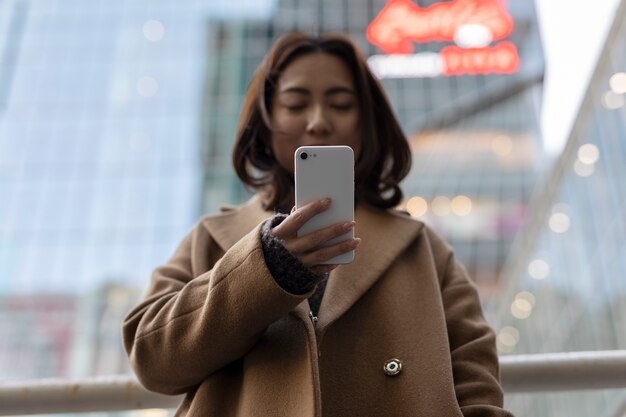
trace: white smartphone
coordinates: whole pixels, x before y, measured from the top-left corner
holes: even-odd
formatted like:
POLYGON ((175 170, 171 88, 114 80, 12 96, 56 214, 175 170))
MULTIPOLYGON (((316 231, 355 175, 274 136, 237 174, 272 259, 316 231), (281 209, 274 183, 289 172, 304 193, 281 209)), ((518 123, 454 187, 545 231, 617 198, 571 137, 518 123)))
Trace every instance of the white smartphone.
MULTIPOLYGON (((332 202, 329 208, 324 212, 316 215, 297 231, 299 237, 333 224, 354 220, 354 152, 349 146, 304 146, 298 148, 294 153, 295 179, 295 201, 297 209, 312 201, 330 197, 332 202)), ((352 262, 354 258, 354 250, 325 261, 323 264, 346 264, 352 262)), ((354 237, 354 228, 352 230, 327 242, 322 246, 329 246, 347 239, 354 237)))

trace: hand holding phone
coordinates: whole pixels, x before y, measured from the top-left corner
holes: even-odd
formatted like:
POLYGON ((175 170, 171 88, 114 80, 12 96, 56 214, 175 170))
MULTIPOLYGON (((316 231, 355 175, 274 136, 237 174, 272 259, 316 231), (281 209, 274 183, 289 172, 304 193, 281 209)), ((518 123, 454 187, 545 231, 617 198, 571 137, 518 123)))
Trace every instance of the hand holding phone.
POLYGON ((280 224, 273 229, 272 233, 283 241, 284 247, 305 265, 318 274, 329 272, 339 265, 351 262, 354 258, 354 251, 360 243, 360 238, 354 238, 354 159, 352 149, 346 146, 299 147, 294 154, 295 162, 296 209, 280 224))
MULTIPOLYGON (((297 236, 304 236, 319 230, 338 224, 343 224, 354 221, 354 152, 349 146, 304 146, 298 148, 294 154, 295 178, 295 194, 296 208, 300 208, 313 201, 330 198, 332 202, 328 208, 309 219, 297 232, 297 236)), ((335 244, 354 238, 354 229, 352 228, 344 233, 322 243, 319 247, 329 247, 335 244)), ((321 263, 326 264, 344 264, 352 262, 354 258, 354 251, 352 250, 325 261, 321 263)))

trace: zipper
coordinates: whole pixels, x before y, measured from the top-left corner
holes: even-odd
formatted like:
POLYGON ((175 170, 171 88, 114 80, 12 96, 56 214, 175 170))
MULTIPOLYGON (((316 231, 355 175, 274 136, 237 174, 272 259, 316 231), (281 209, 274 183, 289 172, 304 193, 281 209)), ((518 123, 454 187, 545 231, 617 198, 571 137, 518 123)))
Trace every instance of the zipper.
POLYGON ((309 311, 309 317, 312 323, 315 328, 318 320, 318 317, 314 315, 312 311, 309 311))

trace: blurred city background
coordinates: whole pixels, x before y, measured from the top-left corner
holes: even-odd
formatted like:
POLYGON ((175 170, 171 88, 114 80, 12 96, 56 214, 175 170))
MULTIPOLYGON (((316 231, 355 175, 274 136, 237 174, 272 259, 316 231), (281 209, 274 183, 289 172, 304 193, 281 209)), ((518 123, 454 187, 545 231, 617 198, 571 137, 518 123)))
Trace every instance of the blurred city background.
MULTIPOLYGON (((224 205, 241 203, 249 197, 232 172, 230 157, 239 111, 249 78, 278 34, 288 30, 337 31, 352 36, 383 83, 413 150, 413 169, 403 185, 406 197, 400 208, 431 225, 445 235, 479 287, 487 317, 496 330, 500 355, 626 348, 626 1, 502 0, 313 0, 148 1, 4 0, 0 2, 0 380, 119 374, 130 373, 120 341, 120 321, 146 290, 152 269, 164 262, 199 217, 224 205)), ((519 416, 613 416, 626 400, 623 389, 577 393, 507 395, 505 405, 519 416)))

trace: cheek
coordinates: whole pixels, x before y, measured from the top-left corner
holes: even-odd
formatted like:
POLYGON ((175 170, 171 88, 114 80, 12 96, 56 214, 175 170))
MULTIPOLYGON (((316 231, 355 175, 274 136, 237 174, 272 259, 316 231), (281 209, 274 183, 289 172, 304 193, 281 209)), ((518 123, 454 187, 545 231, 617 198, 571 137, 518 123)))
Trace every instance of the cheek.
POLYGON ((298 134, 305 129, 306 125, 299 117, 295 117, 292 115, 285 114, 283 111, 277 110, 275 115, 273 115, 272 120, 272 125, 277 135, 282 137, 278 139, 288 140, 290 137, 290 135, 298 134))

